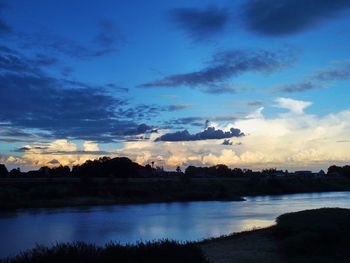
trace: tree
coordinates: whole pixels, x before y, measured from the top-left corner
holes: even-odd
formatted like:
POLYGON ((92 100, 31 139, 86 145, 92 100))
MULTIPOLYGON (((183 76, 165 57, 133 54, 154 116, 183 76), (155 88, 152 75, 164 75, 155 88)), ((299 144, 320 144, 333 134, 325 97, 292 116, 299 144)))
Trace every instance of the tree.
POLYGON ((180 166, 177 166, 176 171, 178 173, 182 173, 180 166))
POLYGON ((5 165, 4 164, 0 164, 0 177, 7 177, 8 175, 9 174, 7 169, 5 165))
POLYGON ((231 168, 230 170, 226 165, 220 164, 218 165, 216 165, 216 175, 220 177, 223 177, 230 176, 231 172, 231 168))
POLYGON ((18 177, 22 175, 22 172, 21 174, 20 168, 15 168, 11 170, 9 174, 11 177, 18 177))

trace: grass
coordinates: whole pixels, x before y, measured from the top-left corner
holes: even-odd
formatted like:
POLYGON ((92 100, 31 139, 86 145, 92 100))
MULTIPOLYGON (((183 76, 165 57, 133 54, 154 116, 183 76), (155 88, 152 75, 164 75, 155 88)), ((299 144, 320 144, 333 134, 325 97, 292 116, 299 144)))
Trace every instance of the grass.
POLYGON ((31 250, 26 251, 13 258, 3 260, 1 263, 60 263, 97 263, 102 262, 107 263, 111 262, 140 263, 147 263, 151 262, 156 263, 173 263, 177 262, 186 263, 206 263, 207 261, 201 250, 194 243, 180 243, 173 241, 164 240, 155 242, 143 243, 139 243, 136 245, 128 245, 124 246, 119 244, 113 243, 106 244, 104 247, 79 242, 75 243, 66 243, 58 244, 52 247, 38 246, 31 250))
POLYGON ((281 252, 288 260, 288 262, 349 262, 350 254, 349 248, 350 240, 350 209, 332 208, 322 208, 324 209, 309 210, 281 215, 277 219, 277 224, 275 227, 275 235, 280 246, 281 252))
POLYGON ((205 240, 199 243, 204 252, 212 262, 257 262, 310 263, 337 262, 341 263, 350 262, 350 209, 334 208, 324 208, 320 209, 308 210, 298 212, 285 214, 278 217, 274 226, 257 230, 247 231, 217 238, 205 240))

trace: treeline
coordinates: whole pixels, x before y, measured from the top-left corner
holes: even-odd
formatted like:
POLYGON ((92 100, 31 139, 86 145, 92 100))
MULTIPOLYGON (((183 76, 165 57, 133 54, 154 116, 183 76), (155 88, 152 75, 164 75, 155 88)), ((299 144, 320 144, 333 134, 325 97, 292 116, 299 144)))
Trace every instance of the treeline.
POLYGON ((343 176, 350 177, 350 166, 348 165, 342 167, 333 165, 329 167, 327 173, 321 171, 317 173, 313 173, 310 171, 299 171, 292 173, 285 171, 273 169, 267 169, 260 171, 252 171, 251 169, 229 168, 228 166, 221 164, 209 167, 204 167, 188 166, 183 173, 179 167, 174 171, 166 171, 161 167, 154 167, 154 163, 143 166, 132 161, 128 158, 124 157, 108 158, 110 157, 103 157, 95 160, 89 160, 80 165, 73 166, 72 169, 67 166, 50 167, 44 166, 37 170, 22 172, 18 167, 9 171, 4 164, 0 164, 0 177, 8 177, 12 178, 25 177, 76 177, 80 178, 87 177, 103 177, 126 178, 166 177, 176 176, 189 177, 257 177, 298 176, 343 176))
POLYGON ((51 168, 47 166, 42 167, 39 169, 26 172, 21 172, 20 168, 16 168, 9 171, 4 164, 0 164, 0 177, 114 177, 118 178, 141 177, 147 177, 151 176, 155 169, 152 169, 151 166, 142 166, 132 161, 128 158, 124 157, 111 158, 107 157, 103 157, 95 160, 89 160, 82 164, 73 166, 71 170, 69 166, 60 166, 51 168))

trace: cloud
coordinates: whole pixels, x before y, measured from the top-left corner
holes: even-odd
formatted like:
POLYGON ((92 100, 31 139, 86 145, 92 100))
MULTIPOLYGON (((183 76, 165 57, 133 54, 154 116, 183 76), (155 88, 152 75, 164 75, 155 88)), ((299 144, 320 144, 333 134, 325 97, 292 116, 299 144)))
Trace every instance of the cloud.
POLYGON ((141 124, 136 127, 136 128, 128 130, 125 133, 124 131, 124 135, 138 135, 148 133, 156 133, 157 131, 157 130, 150 126, 145 124, 141 124))
POLYGON ((0 19, 0 35, 6 34, 10 32, 11 32, 11 28, 10 27, 4 20, 0 19))
MULTIPOLYGON (((229 140, 240 147, 223 147, 221 139, 186 141, 162 141, 154 142, 160 135, 152 133, 149 141, 123 141, 120 147, 110 152, 111 156, 127 156, 143 165, 155 161, 156 165, 163 166, 168 169, 173 169, 177 166, 200 165, 214 165, 223 163, 231 167, 237 167, 254 169, 275 168, 292 170, 307 169, 317 170, 326 168, 331 164, 345 165, 350 158, 349 143, 335 143, 339 141, 350 142, 349 132, 350 126, 350 109, 321 116, 304 113, 300 114, 291 112, 289 114, 281 113, 274 117, 264 116, 262 108, 258 113, 252 113, 243 118, 235 120, 225 126, 215 127, 216 129, 228 130, 233 127, 239 127, 247 136, 233 137, 229 140)), ((75 144, 66 140, 62 140, 58 142, 53 141, 45 145, 29 145, 33 150, 25 152, 22 157, 8 156, 2 156, 2 162, 9 164, 20 164, 38 167, 48 164, 51 160, 56 159, 63 165, 75 165, 83 162, 88 159, 94 159, 100 157, 80 150, 75 144), (45 147, 45 149, 33 149, 37 147, 45 147)))
POLYGON ((101 57, 116 52, 122 45, 126 43, 124 36, 116 25, 110 20, 106 19, 98 22, 97 25, 97 31, 96 35, 91 37, 91 39, 84 42, 66 38, 56 35, 49 31, 41 31, 39 34, 22 32, 16 35, 16 40, 19 46, 25 49, 31 49, 37 51, 45 50, 47 52, 56 56, 64 55, 70 58, 83 59, 89 59, 101 57))
POLYGON ((71 166, 85 162, 86 160, 90 160, 95 159, 99 157, 110 155, 113 153, 106 151, 101 151, 98 144, 94 142, 90 141, 84 141, 82 150, 74 143, 68 140, 64 139, 54 140, 50 142, 46 143, 35 143, 26 145, 23 147, 23 157, 14 157, 12 156, 8 157, 6 161, 9 163, 15 163, 25 165, 28 167, 53 166, 57 166, 58 164, 71 166))
POLYGON ((255 169, 274 168, 295 170, 304 169, 316 170, 325 169, 332 163, 343 165, 347 163, 350 157, 347 143, 335 143, 340 140, 350 141, 349 131, 350 127, 350 109, 322 116, 292 113, 288 114, 282 113, 272 117, 264 116, 262 109, 259 114, 254 113, 244 118, 233 121, 221 129, 228 129, 232 127, 239 127, 247 136, 239 137, 239 142, 234 142, 235 137, 230 140, 240 147, 222 147, 222 140, 209 140, 189 141, 167 142, 159 141, 155 144, 152 140, 139 142, 124 142, 122 147, 116 151, 119 156, 127 156, 144 164, 155 161, 157 165, 172 169, 179 165, 181 166, 196 165, 200 166, 207 165, 225 164, 231 167, 237 167, 255 169))
POLYGON ((192 107, 192 105, 190 104, 171 104, 173 105, 169 105, 168 108, 169 111, 175 111, 187 109, 192 107))
POLYGON ((106 83, 106 87, 112 89, 112 91, 127 92, 129 92, 129 89, 125 87, 120 86, 112 83, 108 83, 107 85, 106 83))
MULTIPOLYGON (((262 50, 233 50, 217 53, 213 56, 207 67, 205 67, 201 70, 188 73, 171 75, 167 76, 162 79, 142 84, 140 87, 146 88, 169 87, 187 86, 193 88, 201 88, 206 92, 214 93, 216 88, 218 93, 225 91, 228 91, 226 87, 220 88, 220 82, 224 81, 233 77, 236 77, 249 72, 266 74, 281 70, 283 68, 292 64, 295 58, 294 53, 290 50, 288 50, 273 52, 262 50), (210 91, 210 87, 213 87, 213 91, 210 91)), ((235 91, 230 86, 229 92, 235 91)))
POLYGON ((83 145, 84 152, 85 151, 98 151, 100 150, 98 144, 94 142, 90 141, 85 141, 83 145))
POLYGON ((350 2, 347 0, 305 0, 301 1, 287 0, 250 0, 245 6, 244 13, 243 15, 249 29, 258 33, 261 34, 273 36, 286 35, 304 31, 305 30, 314 28, 329 20, 333 19, 343 14, 350 9, 350 2))
POLYGON ((170 13, 171 19, 176 23, 178 27, 189 35, 193 39, 197 41, 205 40, 212 37, 216 35, 224 30, 229 20, 229 15, 227 10, 218 8, 213 6, 210 6, 205 9, 189 8, 179 8, 171 10, 170 13))
POLYGON ((226 145, 229 146, 233 145, 233 141, 232 143, 229 139, 225 139, 222 143, 222 145, 226 145))
POLYGON ((295 100, 290 98, 285 98, 281 97, 281 98, 274 99, 277 103, 276 107, 284 108, 290 110, 290 112, 297 114, 302 114, 304 113, 304 109, 312 105, 312 102, 299 100, 295 100))
POLYGON ((234 85, 230 84, 221 83, 217 84, 211 84, 203 89, 206 93, 213 94, 219 94, 230 93, 234 94, 238 92, 239 88, 234 85))
POLYGON ((346 80, 350 79, 350 61, 346 61, 344 62, 338 63, 334 66, 330 68, 326 69, 320 70, 314 75, 315 78, 321 81, 327 81, 342 80, 346 80))
POLYGON ((95 42, 100 45, 101 48, 105 50, 105 52, 111 52, 115 51, 114 47, 124 41, 124 38, 120 31, 115 24, 111 20, 105 19, 106 20, 102 20, 98 23, 98 27, 99 31, 95 39, 95 42))
POLYGON ((263 104, 263 102, 259 100, 254 100, 252 101, 248 101, 247 104, 249 106, 262 106, 263 104))
POLYGON ((52 159, 52 160, 48 162, 48 164, 55 165, 59 165, 60 163, 58 160, 54 159, 52 159))
MULTIPOLYGON (((0 18, 0 36, 5 35, 11 32, 12 30, 11 26, 7 23, 4 19, 0 18)), ((0 15, 7 6, 6 2, 4 0, 0 0, 0 15)))
POLYGON ((292 93, 305 91, 313 89, 317 89, 325 87, 324 86, 323 84, 314 82, 312 81, 306 81, 302 82, 299 83, 283 85, 279 86, 274 89, 275 91, 279 91, 283 92, 292 93))
POLYGON ((217 130, 213 127, 208 127, 208 128, 201 132, 195 134, 191 134, 186 130, 176 132, 172 133, 167 133, 157 138, 155 141, 188 141, 206 140, 215 139, 219 139, 237 137, 244 136, 244 134, 238 129, 234 128, 230 128, 230 130, 228 131, 224 131, 219 129, 217 130))
POLYGON ((166 122, 167 125, 176 126, 182 125, 187 126, 187 125, 201 127, 208 128, 209 125, 211 121, 218 122, 225 122, 232 121, 237 118, 233 116, 193 116, 189 117, 184 117, 171 120, 166 122))
POLYGON ((7 127, 12 127, 12 130, 8 128, 0 134, 3 136, 32 138, 36 137, 67 138, 108 142, 122 139, 127 131, 137 129, 138 125, 134 120, 149 118, 159 109, 153 106, 141 105, 135 108, 127 107, 128 101, 111 95, 104 87, 94 86, 81 82, 55 78, 49 76, 40 69, 40 63, 33 63, 34 58, 27 58, 9 49, 1 48, 0 53, 0 80, 1 84, 0 95, 0 122, 8 123, 7 127), (24 131, 22 129, 39 129, 42 134, 24 131))

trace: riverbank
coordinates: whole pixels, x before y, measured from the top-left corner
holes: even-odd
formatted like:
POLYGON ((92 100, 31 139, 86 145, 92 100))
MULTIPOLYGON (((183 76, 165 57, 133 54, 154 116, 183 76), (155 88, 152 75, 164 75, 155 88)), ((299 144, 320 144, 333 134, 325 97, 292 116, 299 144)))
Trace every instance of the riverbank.
POLYGON ((350 209, 332 208, 324 208, 313 210, 307 210, 299 212, 285 214, 278 217, 276 225, 267 228, 249 231, 218 238, 202 241, 199 245, 209 262, 214 263, 243 262, 259 263, 261 262, 280 263, 285 262, 289 263, 312 262, 349 262, 350 254, 348 247, 350 240, 350 209))
POLYGON ((104 178, 87 178, 83 179, 75 178, 8 178, 0 180, 0 210, 25 208, 79 206, 124 204, 163 202, 211 201, 243 201, 242 196, 267 195, 298 193, 341 191, 350 191, 350 179, 343 177, 328 178, 300 177, 298 178, 142 178, 126 179, 104 178))
POLYGON ((58 244, 52 247, 38 247, 20 254, 15 257, 1 261, 1 263, 64 262, 85 262, 89 263, 102 262, 127 262, 131 263, 156 262, 179 262, 218 263, 239 262, 276 263, 285 262, 289 263, 310 262, 347 262, 350 257, 348 246, 350 239, 350 209, 332 208, 317 209, 285 214, 278 217, 275 225, 267 228, 243 232, 217 238, 209 239, 198 242, 180 243, 172 241, 159 241, 125 246, 111 243, 101 247, 84 243, 58 244))

